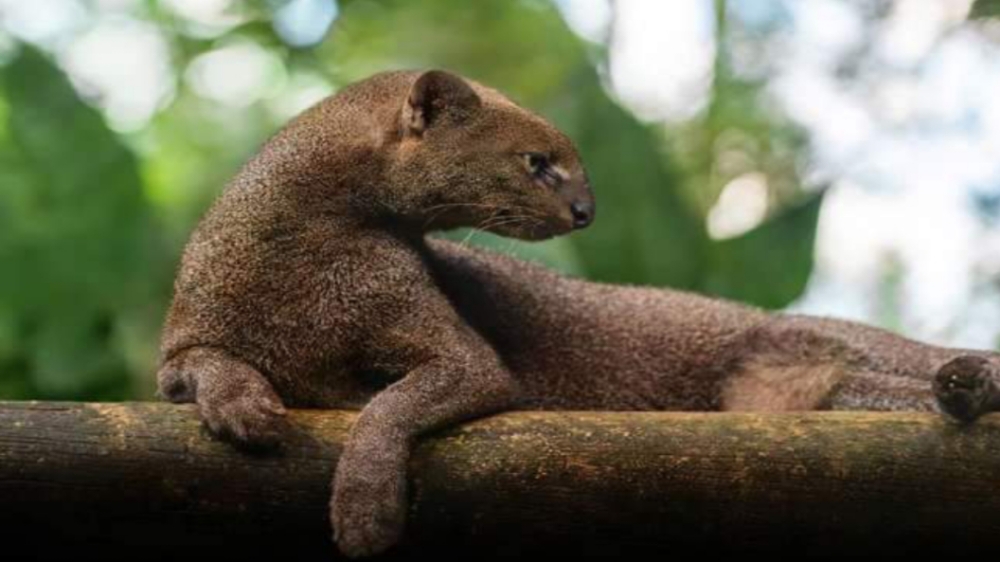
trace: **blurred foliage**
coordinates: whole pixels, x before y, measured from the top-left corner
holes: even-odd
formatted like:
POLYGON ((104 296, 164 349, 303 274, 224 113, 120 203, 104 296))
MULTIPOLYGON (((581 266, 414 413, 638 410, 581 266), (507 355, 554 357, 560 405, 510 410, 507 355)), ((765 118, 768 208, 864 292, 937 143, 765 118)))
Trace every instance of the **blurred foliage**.
POLYGON ((1000 0, 975 0, 970 11, 969 17, 974 19, 979 18, 991 18, 1000 17, 1000 0))
POLYGON ((5 264, 0 274, 0 358, 0 393, 16 396, 122 398, 132 391, 127 354, 121 352, 122 340, 144 330, 143 311, 160 313, 155 286, 163 287, 169 269, 157 265, 152 229, 133 154, 107 128, 98 112, 81 102, 64 76, 38 52, 26 47, 14 61, 3 68, 2 83, 6 113, 0 136, 0 181, 4 187, 0 192, 0 263, 5 264))
POLYGON ((733 53, 737 49, 763 54, 761 43, 765 43, 769 35, 756 29, 747 29, 738 19, 730 17, 726 2, 716 0, 715 42, 719 47, 713 70, 711 90, 705 111, 674 129, 666 129, 667 145, 680 171, 682 193, 701 215, 707 213, 727 184, 740 175, 756 172, 763 173, 769 183, 770 195, 784 205, 801 197, 798 169, 807 144, 805 134, 761 99, 768 80, 768 75, 738 69, 733 53))
POLYGON ((813 240, 821 196, 803 193, 797 173, 805 138, 760 100, 765 79, 739 77, 731 68, 725 3, 718 2, 717 42, 720 47, 707 109, 687 122, 669 127, 642 122, 615 101, 602 81, 605 48, 573 35, 553 5, 540 0, 408 1, 345 0, 326 41, 307 49, 284 45, 269 21, 280 2, 237 2, 234 7, 244 19, 217 37, 191 31, 177 15, 151 0, 143 3, 136 16, 155 23, 169 44, 178 81, 176 95, 142 129, 126 133, 114 133, 46 56, 25 45, 3 68, 0 86, 0 355, 0 398, 112 399, 150 396, 159 324, 168 301, 173 272, 188 231, 238 166, 287 118, 266 98, 235 108, 199 96, 182 78, 189 63, 204 53, 239 42, 251 42, 276 55, 283 66, 279 79, 290 83, 302 76, 318 77, 336 87, 388 68, 444 67, 491 85, 553 120, 577 142, 598 198, 597 222, 584 232, 540 244, 514 242, 483 233, 450 234, 599 281, 657 285, 697 290, 774 308, 785 306, 802 292, 812 267, 813 240), (729 240, 713 240, 705 229, 705 217, 726 184, 749 171, 769 179, 769 219, 750 232, 729 240))

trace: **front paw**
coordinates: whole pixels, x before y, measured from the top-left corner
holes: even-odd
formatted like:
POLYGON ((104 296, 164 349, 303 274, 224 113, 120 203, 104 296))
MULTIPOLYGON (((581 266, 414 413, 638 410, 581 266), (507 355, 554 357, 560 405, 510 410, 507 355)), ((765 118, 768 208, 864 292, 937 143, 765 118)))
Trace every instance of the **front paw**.
POLYGON ((996 382, 997 368, 984 358, 975 356, 961 356, 950 361, 940 368, 934 378, 933 387, 935 395, 941 409, 961 423, 971 423, 984 414, 992 410, 997 398, 1000 394, 996 382))
POLYGON ((338 468, 331 505, 331 519, 334 530, 334 538, 340 551, 347 556, 353 558, 376 555, 383 552, 398 542, 404 529, 406 516, 405 475, 402 471, 389 473, 362 466, 346 467, 342 465, 338 468))
POLYGON ((246 392, 226 400, 212 400, 202 401, 199 405, 202 419, 208 430, 216 437, 250 451, 266 451, 276 449, 292 429, 286 418, 286 411, 280 400, 273 393, 257 392, 246 392))

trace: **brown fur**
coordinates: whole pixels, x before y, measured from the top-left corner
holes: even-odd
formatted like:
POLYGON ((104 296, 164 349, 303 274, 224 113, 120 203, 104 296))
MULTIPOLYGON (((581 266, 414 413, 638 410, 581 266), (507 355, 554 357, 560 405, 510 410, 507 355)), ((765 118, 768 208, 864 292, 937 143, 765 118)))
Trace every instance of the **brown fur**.
POLYGON ((413 440, 429 430, 505 409, 706 410, 731 409, 776 410, 828 408, 936 409, 932 380, 943 408, 966 421, 997 407, 998 355, 930 347, 859 324, 799 316, 770 315, 753 308, 678 291, 599 284, 563 277, 541 267, 448 242, 424 239, 426 232, 460 226, 480 226, 504 235, 535 239, 563 234, 593 218, 593 199, 573 143, 545 121, 484 86, 439 71, 383 73, 349 87, 301 115, 267 143, 228 186, 191 237, 180 268, 162 342, 161 394, 172 401, 195 401, 213 434, 246 445, 273 445, 283 439, 284 406, 363 409, 336 471, 331 513, 339 548, 352 557, 377 553, 396 543, 403 529, 406 501, 405 465, 413 440), (552 165, 540 172, 532 153, 546 155, 552 165))

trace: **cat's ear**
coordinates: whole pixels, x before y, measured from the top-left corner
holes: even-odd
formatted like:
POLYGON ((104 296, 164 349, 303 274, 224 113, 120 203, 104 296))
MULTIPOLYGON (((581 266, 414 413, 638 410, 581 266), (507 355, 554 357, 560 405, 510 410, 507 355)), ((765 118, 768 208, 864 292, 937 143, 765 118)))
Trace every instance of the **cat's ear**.
POLYGON ((448 123, 455 124, 460 123, 466 119, 481 106, 481 100, 465 80, 458 76, 441 70, 431 70, 420 75, 411 88, 402 111, 402 125, 406 133, 419 136, 432 127, 448 123))

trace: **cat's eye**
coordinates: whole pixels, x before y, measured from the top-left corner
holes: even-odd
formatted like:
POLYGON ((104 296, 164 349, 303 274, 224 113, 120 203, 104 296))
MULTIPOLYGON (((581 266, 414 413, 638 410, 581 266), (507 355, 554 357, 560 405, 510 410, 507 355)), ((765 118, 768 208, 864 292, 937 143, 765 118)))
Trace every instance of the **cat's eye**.
POLYGON ((532 173, 536 175, 540 175, 546 172, 549 167, 549 159, 545 154, 534 152, 530 152, 523 155, 532 173))

